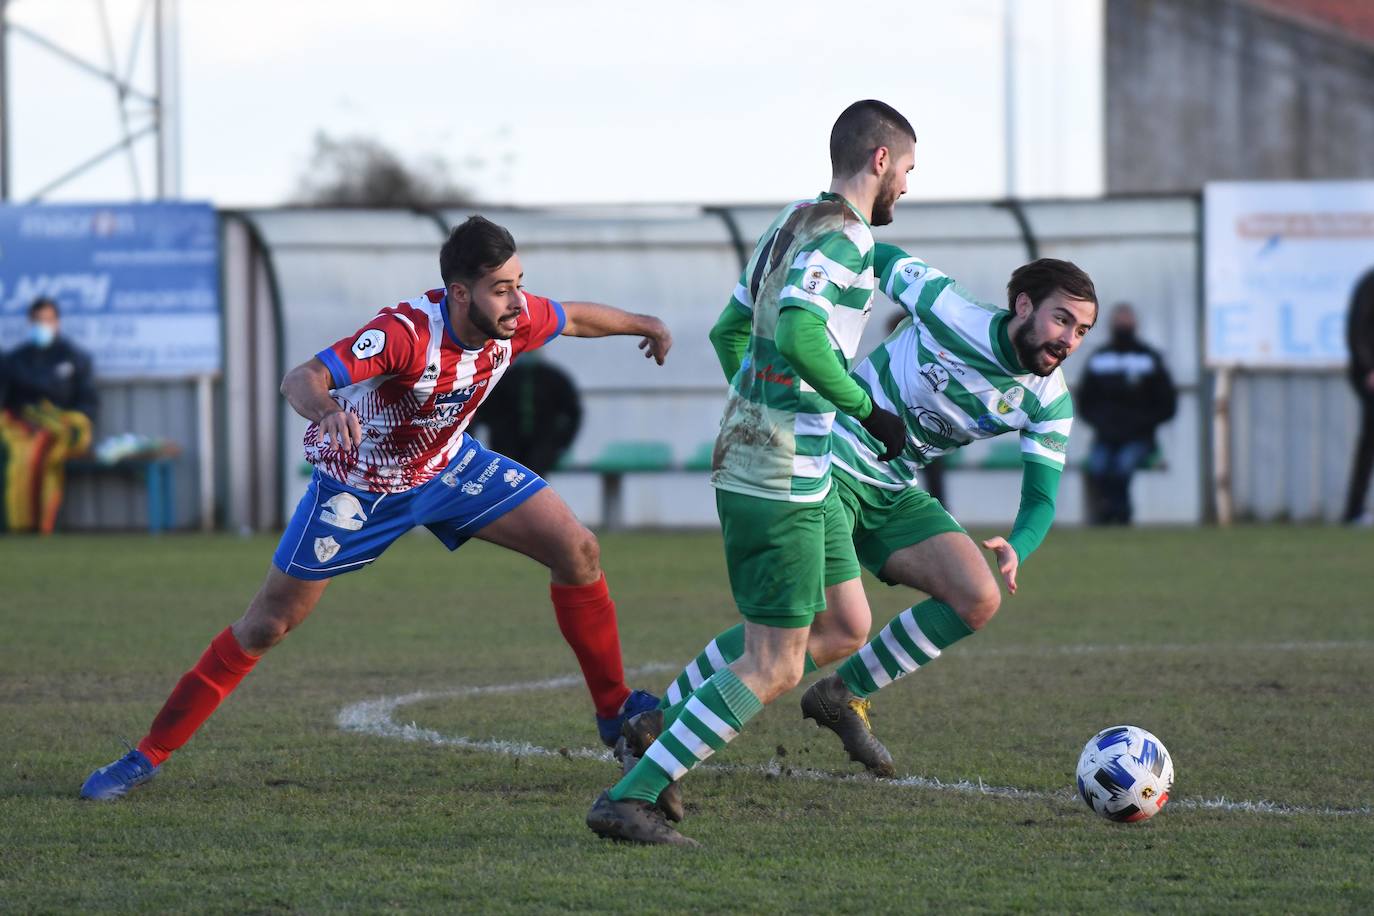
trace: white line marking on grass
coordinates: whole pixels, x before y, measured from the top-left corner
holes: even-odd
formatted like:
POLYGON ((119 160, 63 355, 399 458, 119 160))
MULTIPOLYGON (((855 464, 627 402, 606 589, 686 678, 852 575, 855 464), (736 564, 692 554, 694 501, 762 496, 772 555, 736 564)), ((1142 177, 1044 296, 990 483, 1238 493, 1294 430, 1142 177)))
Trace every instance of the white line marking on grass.
MULTIPOLYGON (((437 691, 423 691, 356 702, 341 709, 336 720, 342 731, 413 742, 514 756, 549 757, 613 761, 610 750, 591 748, 549 748, 526 742, 495 739, 482 740, 448 735, 412 723, 400 724, 393 717, 401 707, 428 700, 555 690, 578 686, 584 681, 576 675, 501 685, 469 686, 437 691)), ((720 772, 741 772, 814 781, 837 782, 867 782, 900 788, 912 788, 1017 799, 1054 801, 1077 805, 1081 803, 1071 790, 1050 792, 961 780, 950 782, 931 777, 909 776, 884 781, 862 774, 843 774, 789 766, 776 759, 763 766, 708 764, 704 768, 720 772)), ((1232 800, 1222 797, 1211 799, 1170 799, 1169 808, 1230 811, 1286 815, 1367 816, 1374 814, 1374 807, 1341 808, 1288 805, 1267 801, 1232 800)), ((639 667, 626 674, 637 675, 680 670, 678 666, 658 663, 639 667)), ((1317 644, 1295 644, 1307 648, 1317 644)), ((1113 647, 1095 647, 1107 651, 1113 647)))
POLYGON ((1324 652, 1348 650, 1355 651, 1374 649, 1374 642, 1353 640, 1344 642, 1334 641, 1256 643, 1195 643, 1079 644, 996 647, 985 649, 971 647, 961 652, 948 654, 948 658, 1014 657, 1019 656, 1046 657, 1069 655, 1148 653, 1176 654, 1180 653, 1247 652, 1324 652))

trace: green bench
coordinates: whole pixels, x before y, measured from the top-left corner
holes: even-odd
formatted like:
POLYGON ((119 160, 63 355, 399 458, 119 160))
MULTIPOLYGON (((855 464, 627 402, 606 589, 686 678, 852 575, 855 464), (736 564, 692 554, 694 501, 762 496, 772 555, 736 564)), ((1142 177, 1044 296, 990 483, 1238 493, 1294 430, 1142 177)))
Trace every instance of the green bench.
POLYGON ((602 477, 602 525, 610 529, 623 528, 623 483, 625 475, 631 473, 661 473, 684 469, 674 464, 671 446, 665 442, 650 440, 618 440, 608 442, 594 459, 583 462, 573 461, 566 457, 556 466, 555 472, 594 473, 602 477))

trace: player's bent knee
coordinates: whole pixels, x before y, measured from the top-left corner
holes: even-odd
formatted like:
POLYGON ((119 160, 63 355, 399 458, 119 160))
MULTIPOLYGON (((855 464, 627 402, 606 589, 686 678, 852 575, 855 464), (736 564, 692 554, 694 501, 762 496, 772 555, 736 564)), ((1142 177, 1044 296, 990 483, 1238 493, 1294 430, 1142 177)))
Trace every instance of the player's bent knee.
POLYGON ((1000 608, 1001 594, 994 581, 973 591, 953 607, 962 621, 974 631, 981 629, 990 621, 1000 608))
POLYGON ((569 584, 591 584, 601 576, 599 542, 594 534, 587 528, 578 526, 553 571, 556 577, 569 584))

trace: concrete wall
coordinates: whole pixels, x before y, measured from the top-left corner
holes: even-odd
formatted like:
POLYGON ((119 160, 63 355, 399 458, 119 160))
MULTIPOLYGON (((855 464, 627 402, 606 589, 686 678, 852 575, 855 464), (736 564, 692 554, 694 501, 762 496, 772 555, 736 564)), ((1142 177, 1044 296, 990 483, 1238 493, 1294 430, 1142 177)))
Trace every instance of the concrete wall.
POLYGON ((1207 180, 1353 178, 1374 177, 1374 46, 1329 30, 1309 28, 1236 0, 1106 0, 1106 180, 1108 193, 1197 191, 1207 180))

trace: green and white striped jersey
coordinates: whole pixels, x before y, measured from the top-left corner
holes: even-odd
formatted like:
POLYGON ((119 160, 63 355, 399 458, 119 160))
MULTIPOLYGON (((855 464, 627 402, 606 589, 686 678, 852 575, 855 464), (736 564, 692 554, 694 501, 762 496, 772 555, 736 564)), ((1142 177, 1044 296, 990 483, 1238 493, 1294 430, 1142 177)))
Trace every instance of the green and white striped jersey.
POLYGON ((1060 368, 1044 378, 1020 369, 1007 333, 1010 311, 974 300, 949 277, 916 258, 900 258, 889 265, 880 281, 883 291, 910 314, 852 374, 876 404, 905 418, 910 441, 902 455, 890 462, 879 461, 880 446, 853 418, 841 417, 833 435, 834 465, 857 479, 882 488, 897 489, 917 485, 917 471, 934 458, 975 441, 1019 430, 1023 461, 1039 462, 1058 470, 1064 467, 1073 414, 1071 397, 1060 368))
POLYGON ((784 208, 759 240, 733 294, 731 305, 751 315, 752 328, 745 357, 733 379, 713 458, 712 485, 720 489, 776 500, 816 503, 825 497, 830 486, 831 432, 837 408, 804 382, 778 350, 775 340, 779 318, 784 308, 802 308, 823 318, 836 356, 847 370, 851 365, 871 309, 873 289, 873 240, 869 224, 844 198, 825 192, 814 199, 795 202, 784 208))

